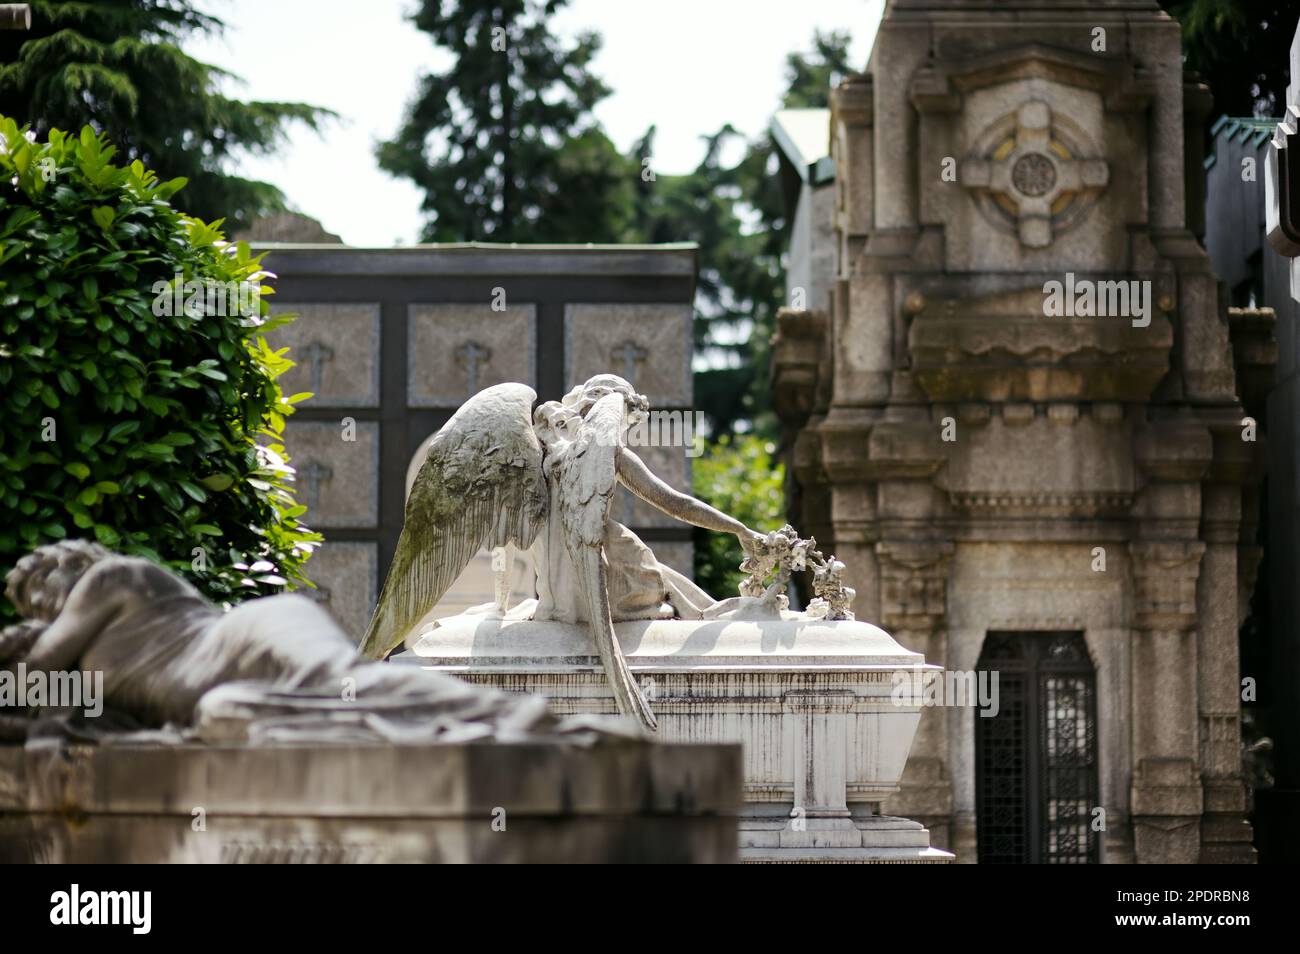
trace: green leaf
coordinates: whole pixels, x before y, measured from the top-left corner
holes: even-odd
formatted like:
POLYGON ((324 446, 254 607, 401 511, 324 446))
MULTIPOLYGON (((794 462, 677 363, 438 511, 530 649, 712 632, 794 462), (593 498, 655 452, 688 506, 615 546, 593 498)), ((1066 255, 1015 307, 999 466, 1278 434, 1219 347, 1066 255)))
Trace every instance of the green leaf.
POLYGON ((176 192, 185 187, 188 183, 188 179, 184 177, 178 177, 158 186, 155 194, 161 198, 165 199, 169 198, 176 192))
POLYGON ((92 211, 92 217, 96 224, 105 232, 109 231, 116 216, 115 210, 111 207, 107 206, 97 206, 92 211))
POLYGON ((217 492, 223 491, 229 488, 234 483, 233 478, 226 474, 214 474, 203 478, 198 482, 210 490, 217 492))
POLYGON ((177 484, 184 492, 197 502, 202 503, 207 500, 207 495, 201 488, 186 480, 178 480, 177 484))
POLYGON ((111 442, 123 437, 133 434, 140 426, 140 422, 135 420, 122 422, 113 426, 109 431, 107 440, 111 442))
POLYGON ((103 546, 111 548, 115 547, 119 544, 121 539, 119 533, 109 526, 102 524, 94 524, 94 533, 97 539, 103 546))
POLYGON ((77 478, 83 480, 91 474, 90 468, 85 463, 79 462, 73 462, 64 465, 64 470, 68 473, 77 478))

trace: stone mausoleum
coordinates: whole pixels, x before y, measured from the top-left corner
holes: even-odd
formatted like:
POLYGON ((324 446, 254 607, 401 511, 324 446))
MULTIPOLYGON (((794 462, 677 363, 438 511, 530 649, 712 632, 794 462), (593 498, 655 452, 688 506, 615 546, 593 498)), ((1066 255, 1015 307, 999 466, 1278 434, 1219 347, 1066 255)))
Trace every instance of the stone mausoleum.
POLYGON ((1232 323, 1203 245, 1203 128, 1210 106, 1207 90, 1182 69, 1179 27, 1153 0, 895 0, 888 4, 867 69, 836 87, 823 140, 834 163, 834 202, 826 202, 817 144, 788 121, 783 143, 788 194, 804 215, 822 214, 793 236, 791 283, 807 305, 781 314, 773 361, 773 386, 793 475, 791 519, 849 565, 858 614, 949 671, 999 673, 997 715, 950 703, 925 710, 901 786, 884 811, 919 820, 963 862, 1250 862, 1254 858, 1242 766, 1238 629, 1248 609, 1258 558, 1256 513, 1264 434, 1244 405, 1250 375, 1269 359, 1251 323, 1232 323))

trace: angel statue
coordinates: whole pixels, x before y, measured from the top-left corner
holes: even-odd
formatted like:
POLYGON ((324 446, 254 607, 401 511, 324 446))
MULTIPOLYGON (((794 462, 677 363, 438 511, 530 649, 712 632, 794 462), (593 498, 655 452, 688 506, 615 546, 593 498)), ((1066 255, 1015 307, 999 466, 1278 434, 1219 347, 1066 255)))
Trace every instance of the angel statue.
POLYGON ((604 373, 571 390, 560 402, 545 402, 533 410, 536 393, 525 384, 509 383, 486 388, 466 402, 435 436, 413 484, 396 553, 361 648, 364 655, 382 659, 403 641, 416 623, 432 609, 482 546, 530 548, 537 571, 537 598, 510 609, 508 587, 498 573, 497 601, 486 610, 497 615, 588 624, 620 713, 632 716, 648 730, 656 727, 655 717, 631 674, 613 629, 616 622, 651 619, 698 619, 715 614, 719 604, 683 575, 663 564, 633 532, 609 516, 618 484, 668 515, 700 527, 735 534, 751 558, 765 549, 767 537, 708 505, 665 484, 626 444, 627 430, 644 419, 649 402, 621 377, 604 373))

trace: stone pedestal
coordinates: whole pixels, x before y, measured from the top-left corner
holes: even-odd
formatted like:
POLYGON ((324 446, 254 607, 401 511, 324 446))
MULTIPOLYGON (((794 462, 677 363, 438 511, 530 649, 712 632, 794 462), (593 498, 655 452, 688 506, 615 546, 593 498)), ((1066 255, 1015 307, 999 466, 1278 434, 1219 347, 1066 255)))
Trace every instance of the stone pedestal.
MULTIPOLYGON (((740 742, 744 748, 744 809, 740 825, 741 858, 748 862, 928 862, 952 860, 950 854, 930 847, 929 834, 919 823, 878 815, 880 801, 897 790, 920 714, 919 705, 895 701, 895 673, 904 673, 909 685, 925 659, 900 647, 883 629, 864 623, 789 619, 757 622, 732 620, 626 622, 615 625, 622 649, 659 722, 659 737, 666 742, 740 742)), ((547 695, 558 714, 612 713, 616 710, 587 628, 553 622, 507 621, 463 616, 443 620, 411 642, 412 650, 392 658, 395 663, 427 666, 474 683, 547 695)))
POLYGON ((740 805, 741 754, 738 746, 685 744, 667 745, 615 739, 584 747, 566 743, 479 743, 408 746, 352 745, 275 747, 135 746, 44 748, 0 747, 0 862, 97 863, 231 862, 236 863, 476 862, 723 863, 736 861, 736 818, 740 805))

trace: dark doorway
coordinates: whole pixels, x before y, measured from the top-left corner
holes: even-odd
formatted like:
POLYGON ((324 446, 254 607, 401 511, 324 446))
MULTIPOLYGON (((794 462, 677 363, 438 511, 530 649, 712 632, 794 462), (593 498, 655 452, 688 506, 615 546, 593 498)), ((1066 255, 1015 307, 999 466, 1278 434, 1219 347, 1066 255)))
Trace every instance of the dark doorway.
POLYGON ((1094 810, 1099 804, 1095 673, 1082 633, 989 632, 977 668, 999 672, 999 712, 990 719, 975 713, 977 838, 979 863, 1036 863, 1082 864, 1099 862, 1099 833, 1093 830, 1094 810))

